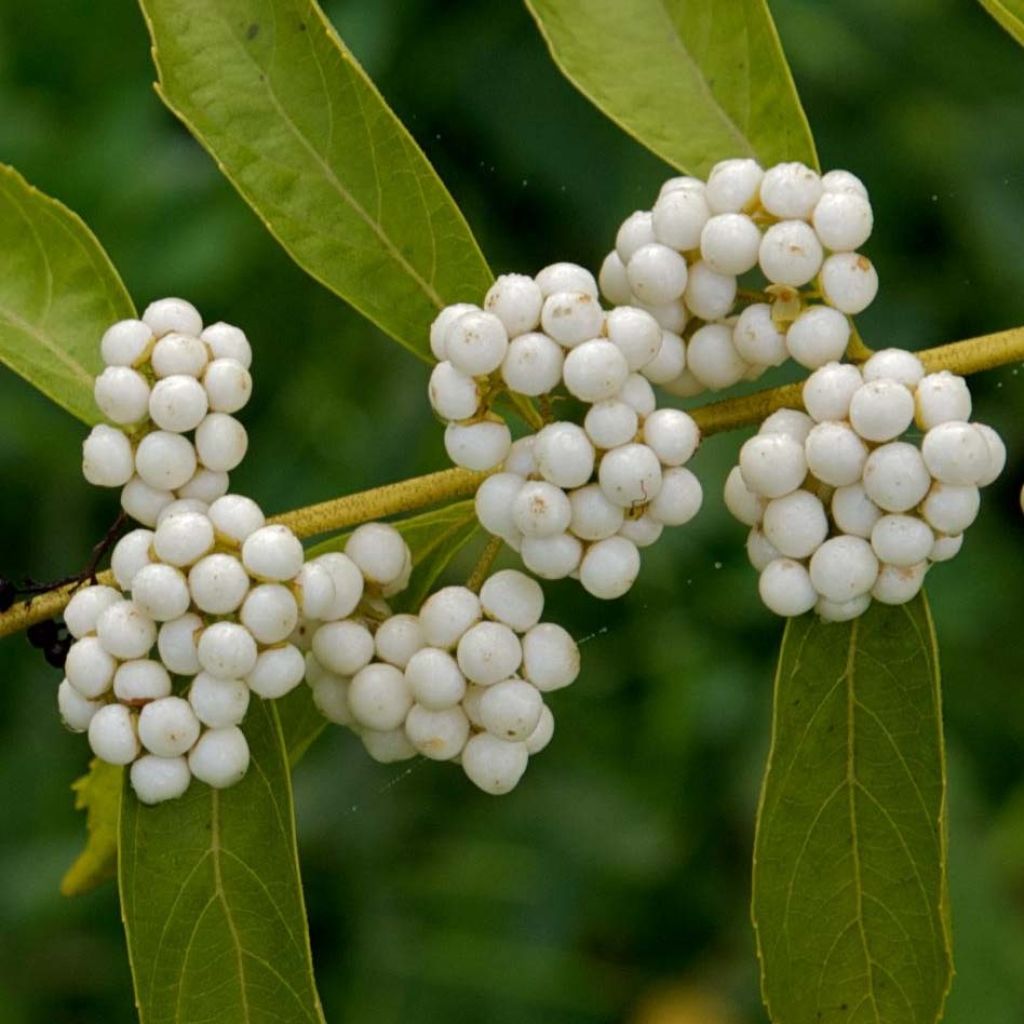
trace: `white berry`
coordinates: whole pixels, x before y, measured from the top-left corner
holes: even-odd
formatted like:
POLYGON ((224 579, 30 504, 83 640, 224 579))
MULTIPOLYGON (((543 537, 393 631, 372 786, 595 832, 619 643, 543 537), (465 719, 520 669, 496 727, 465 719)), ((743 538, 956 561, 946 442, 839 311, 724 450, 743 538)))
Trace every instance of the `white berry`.
POLYGON ((511 433, 505 423, 491 420, 484 420, 470 424, 449 423, 444 436, 445 448, 452 461, 457 465, 470 470, 484 471, 492 469, 504 460, 511 446, 511 433))
POLYGON ((781 365, 788 356, 785 334, 779 330, 772 317, 770 306, 765 303, 755 303, 746 307, 740 315, 733 329, 733 344, 740 357, 750 365, 773 366, 781 365))
POLYGON ((761 241, 761 234, 757 226, 749 216, 741 213, 722 213, 711 217, 705 224, 701 234, 700 248, 702 260, 716 273, 726 275, 740 275, 753 268, 758 263, 758 251, 761 241))
POLYGON ((245 681, 251 691, 261 697, 270 700, 278 699, 290 692, 303 681, 305 670, 305 664, 302 652, 293 643, 269 648, 260 652, 252 669, 245 677, 245 681))
POLYGON ((148 409, 150 418, 160 429, 181 434, 193 430, 204 418, 210 406, 206 389, 192 376, 177 374, 158 380, 149 395, 148 409))
POLYGON ((518 783, 526 769, 529 755, 525 743, 505 741, 487 733, 480 733, 469 739, 462 753, 462 764, 465 774, 478 788, 492 795, 500 795, 510 792, 518 783))
POLYGON ((91 700, 85 697, 64 678, 58 687, 57 696, 58 710, 63 723, 70 731, 78 733, 86 732, 94 715, 104 706, 103 702, 91 700))
POLYGON ((125 366, 112 366, 106 368, 96 379, 94 385, 94 399, 101 412, 114 423, 129 424, 142 420, 148 413, 150 390, 145 378, 137 371, 125 366))
POLYGON ((394 666, 380 663, 372 663, 360 670, 351 680, 348 693, 349 705, 356 722, 368 728, 383 731, 400 728, 412 704, 412 698, 402 672, 394 666))
POLYGON ((210 728, 220 728, 240 724, 244 718, 249 705, 250 695, 249 687, 240 679, 220 679, 200 671, 193 680, 189 689, 189 702, 199 721, 210 728))
POLYGON ((204 622, 196 613, 188 613, 179 618, 162 624, 158 632, 157 643, 160 660, 170 672, 179 675, 192 676, 200 671, 197 649, 198 639, 204 627, 204 622))
POLYGON ((828 523, 825 510, 819 498, 805 490, 797 490, 782 497, 774 499, 766 505, 761 527, 768 540, 786 557, 800 559, 810 556, 826 538, 828 531, 828 523))
POLYGON ((580 582, 589 593, 598 598, 613 599, 624 595, 634 583, 640 568, 640 556, 636 545, 625 537, 615 536, 594 543, 589 547, 580 564, 580 582))
POLYGON ((802 390, 803 403, 809 415, 817 422, 845 420, 849 413, 851 399, 863 382, 860 371, 854 365, 835 362, 829 362, 815 370, 804 383, 802 390))
POLYGON ((240 561, 233 556, 219 553, 214 553, 203 558, 190 569, 188 576, 188 585, 194 603, 202 611, 217 615, 233 612, 240 606, 249 588, 250 578, 240 561))
POLYGON ((860 436, 866 440, 876 442, 889 441, 903 433, 914 419, 914 400, 909 390, 903 385, 887 378, 867 382, 857 389, 851 397, 849 413, 850 423, 860 436))
POLYGON ((561 488, 545 481, 528 481, 520 488, 513 501, 512 512, 516 528, 526 537, 548 537, 565 531, 571 519, 571 506, 568 498, 561 488))
POLYGON ((143 745, 149 752, 162 757, 176 757, 185 753, 193 746, 199 735, 201 725, 190 704, 178 696, 166 696, 147 703, 140 712, 138 722, 138 735, 143 745))
POLYGON ((82 444, 82 469, 84 478, 93 486, 120 487, 127 483, 134 473, 134 455, 131 444, 125 434, 115 427, 99 424, 92 429, 82 444))
POLYGON ((237 726, 209 729, 202 734, 188 756, 188 766, 193 776, 211 787, 219 789, 233 786, 243 778, 249 766, 250 754, 245 736, 237 726))
POLYGON ((499 622, 483 621, 469 628, 458 643, 457 656, 459 667, 466 679, 478 685, 488 686, 513 675, 518 669, 522 660, 522 649, 519 639, 509 627, 499 622))
POLYGON ((374 637, 376 657, 401 669, 405 669, 411 657, 425 645, 418 617, 410 614, 398 614, 390 617, 380 624, 374 637))
POLYGON ((242 626, 236 623, 221 621, 208 626, 200 636, 197 647, 198 660, 205 671, 218 678, 227 679, 242 678, 250 672, 255 664, 258 651, 252 635, 242 626))
POLYGON ((544 606, 543 590, 536 581, 516 570, 508 569, 493 573, 483 584, 480 591, 481 608, 488 617, 504 624, 518 633, 525 633, 539 622, 544 606))
POLYGON ((200 422, 195 432, 195 446, 200 460, 206 468, 217 471, 229 471, 235 468, 244 458, 248 445, 248 437, 244 426, 236 419, 227 413, 219 412, 211 412, 200 422))
POLYGON ((545 299, 542 314, 543 331, 562 346, 572 348, 581 343, 599 336, 604 316, 596 297, 584 292, 556 292, 545 299))
POLYGON ((921 430, 929 430, 942 423, 950 421, 969 421, 972 409, 972 401, 969 389, 964 378, 944 370, 924 376, 918 384, 915 393, 915 419, 921 430))
POLYGON ((104 332, 100 344, 101 355, 105 366, 135 366, 143 361, 153 341, 153 333, 149 326, 141 320, 127 319, 115 323, 104 332))
MULTIPOLYGON (((538 396, 552 391, 561 380, 565 351, 559 344, 542 332, 529 332, 513 339, 509 344, 501 369, 502 378, 512 391, 529 396, 538 396)), ((462 407, 468 406, 468 396, 462 407)))
POLYGON ((450 586, 437 591, 428 598, 421 607, 419 614, 422 631, 427 644, 447 650, 454 648, 467 629, 480 620, 482 612, 478 596, 467 588, 458 586, 450 586))
POLYGON ((694 314, 704 320, 711 321, 721 319, 729 313, 734 303, 737 289, 737 280, 734 274, 719 273, 706 262, 701 260, 691 266, 684 295, 685 306, 694 314))
POLYGON ((892 442, 875 449, 869 456, 864 469, 863 484, 868 497, 878 506, 888 512, 906 512, 924 499, 931 483, 931 477, 917 447, 905 442, 892 442))
POLYGON ((578 647, 568 632, 562 627, 554 623, 540 623, 527 632, 522 641, 523 656, 522 675, 540 691, 548 692, 569 686, 578 676, 580 669, 580 656, 578 647))
POLYGON ((88 738, 91 749, 98 758, 111 764, 125 765, 133 761, 139 753, 139 743, 134 716, 128 707, 114 702, 101 708, 92 716, 88 726, 88 738))
POLYGON ((787 434, 777 433, 757 434, 744 443, 739 452, 739 466, 743 481, 751 492, 765 498, 778 498, 798 488, 805 478, 807 471, 806 457, 803 444, 787 434))
POLYGON ((178 332, 171 332, 160 338, 153 347, 150 363, 157 379, 180 374, 199 378, 209 360, 209 353, 203 342, 191 335, 178 332))
POLYGON ((132 601, 123 600, 106 608, 96 619, 96 633, 104 649, 110 654, 119 659, 130 659, 144 657, 152 647, 156 639, 156 625, 132 601))
POLYGON ((122 599, 121 594, 111 586, 95 585, 76 590, 64 610, 63 617, 69 633, 76 638, 81 638, 95 631, 97 619, 104 610, 122 599))
POLYGON ((96 636, 85 636, 71 644, 66 655, 64 669, 67 680, 83 697, 91 700, 99 697, 109 690, 117 667, 117 661, 104 647, 96 636))
POLYGON ((733 342, 733 328, 725 324, 705 324, 694 333, 687 344, 686 361, 687 369, 705 387, 716 390, 730 387, 742 379, 749 367, 739 354, 733 342))
POLYGON ((793 359, 809 369, 815 369, 831 362, 838 362, 845 353, 850 334, 849 321, 842 313, 827 306, 819 305, 805 309, 790 326, 786 334, 786 347, 793 359))
POLYGON ((184 757, 162 757, 152 754, 145 754, 132 763, 130 771, 130 780, 132 788, 140 802, 147 805, 153 805, 180 797, 186 792, 192 777, 187 761, 184 757))
POLYGON ((589 438, 597 448, 608 450, 633 440, 637 433, 639 423, 639 419, 636 409, 620 399, 616 398, 594 403, 587 412, 584 421, 584 430, 589 438))
POLYGON ((432 710, 415 703, 410 709, 404 723, 405 735, 418 752, 429 759, 441 761, 450 760, 460 754, 470 734, 470 723, 463 710, 457 706, 441 710, 432 710))
POLYGON ((202 320, 196 308, 185 300, 174 297, 168 297, 151 302, 144 311, 142 320, 158 338, 172 331, 177 331, 197 335, 203 330, 202 320))
POLYGON ((826 421, 817 424, 810 432, 805 442, 805 454, 809 471, 820 481, 831 486, 846 486, 860 480, 868 454, 868 448, 860 437, 846 422, 826 421))
POLYGON ((818 237, 809 225, 799 220, 785 220, 771 226, 761 239, 758 254, 759 265, 766 278, 773 283, 799 287, 811 281, 821 268, 824 255, 818 237))
POLYGON ((234 359, 247 369, 251 367, 252 353, 250 344, 244 332, 238 327, 222 322, 218 322, 206 327, 200 334, 200 339, 206 343, 215 359, 224 358, 234 359))
POLYGON ((352 620, 342 620, 323 624, 315 632, 312 643, 312 650, 320 664, 329 671, 342 676, 352 676, 372 661, 375 651, 373 636, 363 623, 352 620))
POLYGON ((773 612, 781 616, 790 617, 801 615, 813 608, 818 600, 818 595, 811 581, 808 571, 800 562, 787 558, 779 558, 769 563, 761 572, 758 587, 761 600, 773 612))
MULTIPOLYGON (((544 426, 535 437, 534 454, 538 468, 544 479, 560 488, 579 487, 589 481, 593 472, 595 457, 594 447, 583 428, 569 422, 557 422, 544 426)), ((586 346, 582 346, 570 354, 571 358, 586 346)))
POLYGON ((873 586, 878 574, 878 560, 870 544, 862 538, 844 535, 828 539, 815 551, 810 560, 809 569, 810 578, 817 592, 826 599, 835 603, 844 603, 868 593, 873 586))
POLYGON ((878 292, 878 275, 871 261, 860 253, 844 252, 831 255, 822 264, 820 277, 822 290, 828 302, 842 313, 854 316, 869 306, 878 292))
POLYGON ((424 647, 413 654, 405 668, 405 679, 413 699, 419 704, 431 710, 443 710, 454 707, 462 700, 466 690, 466 681, 454 657, 447 651, 432 647, 424 647))

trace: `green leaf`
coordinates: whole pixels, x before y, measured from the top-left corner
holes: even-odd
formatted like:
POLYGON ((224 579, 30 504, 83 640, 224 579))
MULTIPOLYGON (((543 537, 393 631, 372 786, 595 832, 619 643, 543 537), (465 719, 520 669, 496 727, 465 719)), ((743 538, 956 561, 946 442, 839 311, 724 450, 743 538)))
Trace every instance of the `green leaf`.
POLYGON ((679 170, 704 176, 714 163, 724 158, 753 156, 766 165, 796 159, 816 167, 817 159, 811 134, 765 0, 631 0, 525 0, 559 67, 585 96, 628 133, 679 170))
MULTIPOLYGON (((392 523, 403 535, 411 550, 414 568, 409 587, 391 603, 395 609, 413 611, 417 610, 452 559, 467 545, 480 530, 472 500, 458 502, 392 523)), ((309 688, 302 685, 277 703, 285 744, 291 763, 295 764, 328 724, 313 703, 309 688)), ((343 549, 350 531, 319 544, 309 552, 310 556, 343 549)))
POLYGON ((220 1024, 297 1024, 324 1021, 313 978, 307 924, 298 865, 289 767, 274 706, 254 698, 244 727, 251 751, 251 765, 242 783, 221 792, 195 781, 183 798, 152 807, 140 805, 130 788, 125 788, 120 827, 119 878, 123 916, 141 1024, 197 1024, 213 1020, 220 1024))
POLYGON ((88 772, 71 784, 75 795, 75 810, 86 810, 87 834, 86 845, 62 878, 60 889, 63 895, 72 896, 86 893, 115 875, 117 864, 118 825, 124 769, 95 758, 90 763, 88 772))
POLYGON ((1024 45, 1024 0, 979 0, 985 9, 1020 45, 1024 45))
POLYGON ((0 275, 0 360, 62 407, 88 424, 100 418, 93 400, 93 379, 102 367, 98 343, 105 329, 117 320, 135 316, 133 304, 113 265, 93 234, 73 211, 28 184, 13 168, 0 164, 0 250, 3 254, 3 269, 0 275))
POLYGON ((788 623, 775 682, 772 745, 763 786, 755 845, 753 908, 765 1000, 773 1024, 932 1024, 939 1019, 952 974, 948 908, 945 769, 937 649, 929 612, 923 595, 904 607, 875 604, 853 623, 825 624, 811 614, 788 623))
POLYGON ((492 278, 467 223, 427 159, 338 36, 318 6, 308 0, 140 0, 152 37, 161 97, 204 146, 274 236, 302 268, 419 356, 429 358, 428 327, 439 308, 456 300, 480 301, 492 278))

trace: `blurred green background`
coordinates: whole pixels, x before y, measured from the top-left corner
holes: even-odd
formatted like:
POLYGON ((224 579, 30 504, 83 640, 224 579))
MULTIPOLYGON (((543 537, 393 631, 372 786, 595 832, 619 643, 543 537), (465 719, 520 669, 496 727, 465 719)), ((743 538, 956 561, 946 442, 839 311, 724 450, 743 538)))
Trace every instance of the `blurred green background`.
MULTIPOLYGON (((773 660, 782 626, 759 606, 740 527, 726 518, 716 497, 741 437, 713 438, 695 461, 710 497, 699 520, 648 551, 639 585, 612 605, 585 599, 574 586, 552 588, 551 604, 584 642, 581 682, 556 696, 557 737, 513 795, 496 801, 473 790, 457 771, 439 765, 375 766, 351 735, 332 729, 296 771, 300 841, 319 982, 329 1021, 369 1022, 763 1024, 747 909, 753 816, 768 734, 773 660)), ((273 512, 443 466, 440 434, 423 399, 427 370, 294 268, 153 93, 147 34, 128 0, 8 0, 0 6, 0 157, 81 214, 104 243, 140 306, 164 293, 189 296, 208 317, 243 324, 256 347, 257 394, 247 413, 252 455, 233 479, 273 512)), ((882 294, 861 323, 869 343, 922 347, 1024 322, 1024 53, 973 3, 948 0, 778 0, 772 5, 826 167, 850 167, 870 186, 877 230, 867 249, 881 272, 882 294)), ((524 8, 511 0, 349 0, 326 4, 328 13, 435 164, 469 217, 495 270, 529 271, 563 257, 596 267, 626 213, 649 204, 668 169, 607 123, 556 73, 524 8)), ((1007 473, 991 490, 960 560, 929 577, 944 666, 952 808, 952 881, 958 972, 946 1019, 954 1024, 1019 1024, 1024 1006, 1024 702, 1021 698, 1024 529, 1017 498, 1024 471, 1024 379, 1015 366, 975 379, 977 417, 1000 428, 1011 452, 1007 473)), ((113 886, 67 901, 56 887, 84 832, 68 786, 87 764, 86 743, 61 731, 53 704, 57 676, 19 637, 0 643, 5 709, 0 724, 0 1022, 118 1024, 135 1020, 113 886)), ((8 372, 0 371, 0 573, 47 578, 75 570, 114 515, 116 497, 87 487, 79 475, 81 427, 8 372)))

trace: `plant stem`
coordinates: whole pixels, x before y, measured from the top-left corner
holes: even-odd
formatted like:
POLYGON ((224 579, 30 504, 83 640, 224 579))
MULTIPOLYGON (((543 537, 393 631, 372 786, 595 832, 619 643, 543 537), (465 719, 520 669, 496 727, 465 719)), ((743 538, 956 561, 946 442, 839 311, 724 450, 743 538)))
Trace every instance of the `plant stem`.
POLYGON ((474 592, 479 592, 493 563, 500 551, 504 542, 500 536, 494 536, 489 539, 478 561, 466 582, 466 587, 474 592))
MULTIPOLYGON (((302 539, 473 494, 487 474, 455 468, 433 473, 291 511, 272 518, 271 522, 287 525, 302 539)), ((1024 361, 1024 326, 920 351, 917 355, 930 373, 944 369, 964 376, 1024 361)), ((802 409, 802 381, 740 397, 711 403, 690 411, 705 437, 759 422, 780 408, 802 409)), ((79 584, 78 580, 20 603, 0 615, 0 638, 60 613, 79 584)), ((97 575, 97 583, 112 585, 113 575, 108 571, 97 575)))
MULTIPOLYGON (((916 352, 929 373, 944 369, 960 375, 970 375, 1024 360, 1024 327, 1019 327, 916 352)), ((802 409, 802 381, 740 397, 715 402, 690 410, 704 436, 735 429, 762 421, 769 414, 782 408, 802 409)))
POLYGON ((456 468, 417 477, 287 512, 271 518, 270 522, 287 526, 301 539, 330 532, 404 512, 412 511, 450 499, 461 498, 471 495, 487 474, 456 468))
MULTIPOLYGON (((269 522, 287 525, 299 538, 306 538, 473 494, 485 474, 454 468, 402 481, 291 511, 271 518, 269 522)), ((47 592, 18 603, 0 616, 0 637, 12 634, 60 613, 82 581, 77 579, 47 592)), ((111 571, 106 571, 95 576, 96 583, 117 586, 111 571)))

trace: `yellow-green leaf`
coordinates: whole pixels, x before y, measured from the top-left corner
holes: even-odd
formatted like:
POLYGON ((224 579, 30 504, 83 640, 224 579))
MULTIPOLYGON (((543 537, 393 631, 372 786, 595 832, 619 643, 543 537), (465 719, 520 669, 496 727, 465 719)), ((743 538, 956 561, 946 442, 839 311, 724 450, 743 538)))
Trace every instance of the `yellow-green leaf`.
POLYGON ((134 306, 110 260, 91 231, 76 214, 56 200, 38 191, 11 167, 0 165, 0 360, 62 407, 89 424, 99 419, 93 399, 93 378, 102 367, 99 348, 102 332, 116 320, 134 316, 134 306))
POLYGON ((922 595, 906 606, 873 605, 863 617, 846 624, 825 624, 810 614, 788 623, 775 683, 772 744, 763 786, 755 845, 753 908, 765 1001, 773 1024, 933 1024, 939 1019, 952 974, 948 908, 945 769, 937 650, 928 608, 922 595))
POLYGON ((353 305, 377 325, 420 356, 429 357, 428 328, 439 307, 458 300, 480 301, 490 282, 490 272, 466 222, 427 159, 338 36, 319 7, 310 0, 140 0, 152 37, 161 97, 213 156, 221 169, 293 259, 313 277, 353 305))
POLYGON ((217 791, 195 780, 183 798, 154 806, 141 806, 129 787, 124 790, 120 827, 119 879, 122 911, 141 1024, 281 1024, 325 1024, 313 977, 306 916, 298 864, 289 767, 274 706, 254 697, 244 727, 252 758, 246 777, 234 787, 217 791))
POLYGON ((817 160, 814 145, 771 15, 764 0, 526 0, 558 66, 581 92, 628 133, 672 165, 689 173, 702 175, 723 158, 753 156, 765 164, 797 159, 815 167, 817 160))
POLYGON ((118 822, 121 800, 123 768, 94 758, 90 763, 88 772, 71 784, 75 795, 75 810, 86 810, 87 837, 85 847, 64 875, 60 887, 62 894, 72 896, 87 892, 114 876, 117 866, 118 822))
POLYGON ((998 23, 1020 44, 1024 46, 1024 0, 980 0, 981 4, 998 23))

